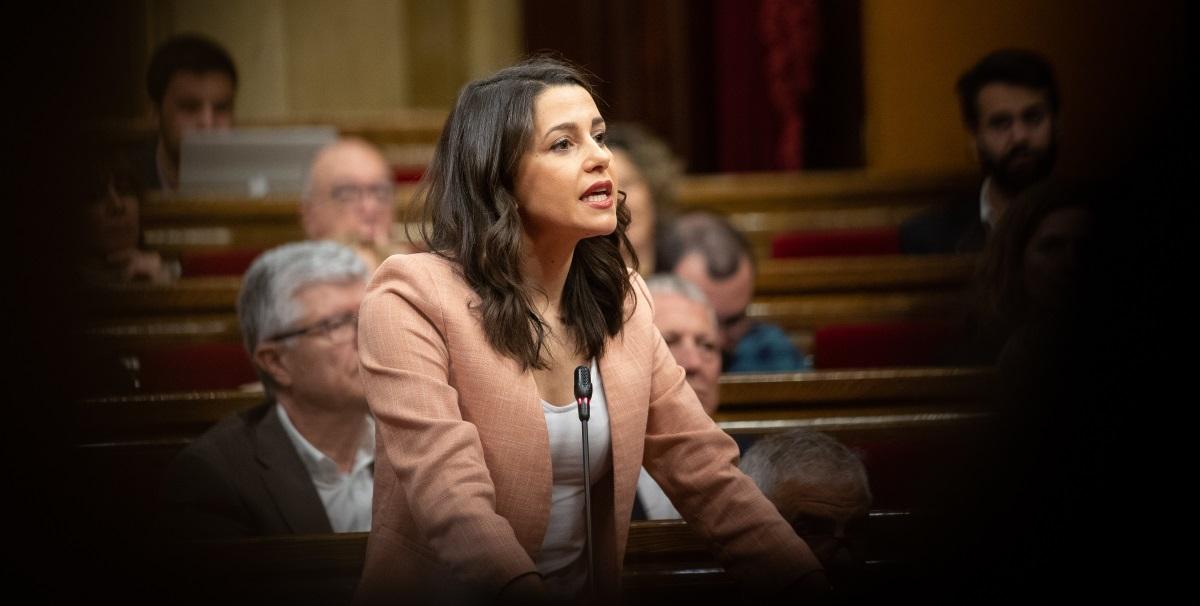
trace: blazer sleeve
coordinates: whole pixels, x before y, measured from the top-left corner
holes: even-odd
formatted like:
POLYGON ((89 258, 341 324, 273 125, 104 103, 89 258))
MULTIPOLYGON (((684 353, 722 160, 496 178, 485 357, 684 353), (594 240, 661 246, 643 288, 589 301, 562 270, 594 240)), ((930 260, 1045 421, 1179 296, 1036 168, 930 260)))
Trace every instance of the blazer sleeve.
MULTIPOLYGON (((644 457, 644 465, 685 519, 698 533, 717 547, 718 555, 727 568, 748 580, 752 587, 771 593, 789 585, 808 573, 821 569, 819 561, 752 481, 737 468, 738 449, 734 441, 708 417, 685 378, 685 372, 675 361, 661 335, 647 317, 628 328, 647 332, 652 351, 651 399, 648 412, 644 457)), ((635 275, 636 291, 646 302, 650 301, 644 282, 635 275)))
POLYGON ((486 590, 498 591, 515 578, 536 571, 536 565, 521 546, 509 521, 496 513, 494 488, 476 426, 462 418, 457 391, 450 381, 451 360, 446 335, 446 324, 438 289, 439 279, 430 269, 428 262, 403 255, 390 257, 373 278, 359 313, 359 354, 367 400, 376 420, 382 440, 379 455, 387 458, 416 525, 417 539, 429 546, 441 561, 457 578, 486 590))

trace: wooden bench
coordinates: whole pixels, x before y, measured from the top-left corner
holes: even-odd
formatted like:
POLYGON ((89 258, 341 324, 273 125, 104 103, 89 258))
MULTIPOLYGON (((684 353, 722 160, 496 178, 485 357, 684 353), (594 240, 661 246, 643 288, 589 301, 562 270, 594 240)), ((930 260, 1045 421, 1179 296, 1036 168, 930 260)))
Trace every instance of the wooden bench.
MULTIPOLYGON (((928 293, 959 293, 967 284, 975 263, 974 255, 945 255, 911 256, 891 256, 764 260, 758 266, 755 302, 747 312, 753 317, 766 318, 785 314, 786 308, 796 310, 830 308, 849 306, 843 315, 853 315, 857 301, 875 298, 877 293, 893 292, 908 300, 928 299, 928 293), (850 293, 860 298, 830 297, 825 293, 850 293)), ((90 301, 102 316, 170 315, 177 316, 234 312, 241 280, 238 276, 216 276, 182 279, 170 285, 134 284, 113 285, 100 290, 90 301)), ((868 316, 896 316, 884 310, 895 309, 895 304, 881 303, 868 316)))
MULTIPOLYGON (((761 258, 767 258, 771 237, 785 231, 838 229, 895 226, 922 209, 970 193, 977 185, 977 176, 954 173, 909 174, 882 174, 856 170, 803 173, 773 173, 694 175, 681 178, 678 190, 678 204, 683 208, 706 208, 727 215, 732 223, 747 234, 761 258)), ((156 194, 141 208, 141 220, 147 246, 173 254, 184 250, 229 247, 268 247, 302 238, 298 212, 299 202, 297 196, 279 196, 260 199, 224 196, 181 197, 156 194)), ((403 222, 417 219, 409 211, 416 185, 403 183, 396 189, 397 223, 392 230, 397 241, 405 241, 403 222)))
MULTIPOLYGON (((977 259, 972 255, 946 255, 910 256, 889 256, 764 260, 758 264, 757 296, 746 312, 751 318, 780 325, 802 351, 811 352, 815 330, 834 324, 952 319, 965 310, 968 303, 966 287, 977 259)), ((86 335, 112 352, 113 358, 140 357, 164 346, 211 341, 240 342, 240 330, 234 310, 241 279, 234 276, 185 278, 172 285, 129 284, 106 287, 88 300, 95 311, 86 335)))
POLYGON ((967 173, 883 173, 866 170, 832 170, 828 171, 748 173, 729 173, 702 175, 690 175, 680 180, 677 191, 677 203, 683 208, 704 208, 727 214, 739 212, 757 212, 804 209, 835 209, 885 207, 923 207, 943 202, 947 197, 978 189, 979 176, 967 173))
MULTIPOLYGON (((164 578, 171 580, 175 591, 186 589, 197 592, 206 599, 235 598, 260 602, 299 604, 349 604, 365 563, 367 533, 333 534, 187 542, 165 546, 156 559, 164 578)), ((736 603, 742 591, 734 577, 727 573, 707 544, 683 521, 634 522, 630 527, 622 578, 623 603, 638 604, 662 603, 663 599, 736 603)), ((877 510, 869 514, 862 536, 868 575, 878 575, 915 558, 920 533, 913 515, 907 511, 877 510)))
POLYGON ((988 427, 995 374, 991 368, 970 368, 870 369, 771 375, 724 375, 721 386, 721 405, 715 416, 719 426, 735 438, 743 449, 751 447, 756 440, 771 433, 801 428, 827 433, 858 452, 867 468, 877 505, 888 508, 910 507, 916 499, 948 489, 940 469, 988 427))
POLYGON ((778 260, 766 259, 758 263, 755 286, 757 296, 828 292, 872 292, 902 289, 958 290, 967 285, 977 262, 976 255, 882 255, 859 257, 834 257, 778 260))
MULTIPOLYGON (((232 196, 218 196, 182 198, 160 194, 152 196, 141 208, 141 224, 145 243, 150 248, 170 254, 178 254, 185 251, 236 247, 265 249, 285 243, 304 239, 299 212, 299 199, 294 196, 280 196, 255 199, 232 196)), ((413 184, 402 184, 396 188, 398 219, 402 218, 415 189, 413 184)), ((398 222, 393 227, 393 234, 398 241, 402 240, 404 225, 398 222)))
MULTIPOLYGON (((784 429, 816 422, 832 430, 879 425, 903 427, 915 424, 949 422, 970 417, 988 392, 993 373, 989 368, 916 368, 764 374, 728 374, 721 376, 721 406, 715 420, 730 433, 784 429)), ((76 404, 76 427, 82 443, 99 443, 168 438, 190 438, 198 435, 224 417, 262 402, 263 394, 251 391, 214 391, 206 392, 134 394, 89 398, 76 404)))
POLYGON ((964 173, 878 173, 862 170, 837 170, 831 171, 692 175, 680 180, 676 200, 681 208, 708 209, 722 214, 749 239, 759 259, 769 258, 773 236, 790 231, 852 229, 898 226, 911 216, 925 209, 967 196, 978 189, 978 176, 964 173))
MULTIPOLYGON (((930 254, 925 256, 837 257, 802 259, 765 259, 758 264, 755 286, 758 297, 823 293, 873 293, 891 290, 961 290, 970 278, 978 258, 972 254, 930 254)), ((94 302, 103 314, 169 314, 234 311, 242 278, 236 276, 188 277, 172 284, 114 284, 101 290, 94 302)))
MULTIPOLYGON (((940 467, 989 419, 985 404, 994 375, 989 368, 929 368, 822 372, 787 375, 727 375, 722 378, 722 405, 715 419, 743 448, 769 433, 802 427, 827 432, 863 454, 879 508, 909 508, 920 497, 939 490, 940 467)), ((263 395, 245 392, 201 392, 178 394, 144 394, 86 399, 76 404, 74 435, 77 441, 69 481, 89 497, 88 508, 123 532, 147 533, 156 513, 159 484, 169 463, 189 442, 223 417, 259 404, 263 395)))

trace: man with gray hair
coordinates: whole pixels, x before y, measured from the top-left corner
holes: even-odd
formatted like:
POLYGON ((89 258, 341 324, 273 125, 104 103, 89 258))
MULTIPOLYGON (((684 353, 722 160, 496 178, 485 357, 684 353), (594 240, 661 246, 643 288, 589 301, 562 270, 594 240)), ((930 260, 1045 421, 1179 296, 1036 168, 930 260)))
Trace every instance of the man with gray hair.
POLYGON ((750 320, 746 314, 754 293, 755 265, 753 250, 748 240, 721 216, 707 211, 691 211, 680 216, 663 227, 657 234, 656 249, 659 270, 675 273, 693 283, 703 291, 716 313, 720 328, 725 372, 767 372, 804 370, 807 366, 804 358, 780 327, 750 320))
POLYGON ((371 521, 375 432, 359 375, 357 351, 357 315, 369 273, 366 264, 349 248, 327 240, 287 244, 266 252, 252 264, 244 278, 237 305, 244 341, 264 386, 267 402, 225 419, 185 449, 172 464, 164 486, 161 531, 169 538, 200 538, 369 531, 371 521))
POLYGON ((809 429, 795 429, 761 438, 747 450, 740 462, 740 469, 750 477, 810 547, 832 578, 844 571, 861 566, 862 560, 851 548, 851 541, 868 514, 872 498, 865 468, 858 456, 832 437, 809 429))
POLYGON ((391 241, 391 230, 394 219, 395 194, 389 165, 376 147, 364 140, 356 138, 341 138, 319 150, 310 166, 301 198, 300 217, 306 236, 311 239, 332 239, 352 247, 375 267, 396 250, 391 241))

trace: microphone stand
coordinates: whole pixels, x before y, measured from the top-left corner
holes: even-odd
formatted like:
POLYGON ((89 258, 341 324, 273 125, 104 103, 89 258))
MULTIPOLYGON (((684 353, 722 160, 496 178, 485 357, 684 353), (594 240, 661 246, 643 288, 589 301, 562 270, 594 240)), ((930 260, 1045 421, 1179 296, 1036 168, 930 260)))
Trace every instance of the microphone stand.
POLYGON ((590 401, 592 394, 592 388, 589 366, 580 366, 575 369, 574 380, 574 388, 582 430, 582 454, 585 506, 586 547, 587 557, 587 571, 590 594, 594 602, 597 597, 594 563, 590 471, 588 422, 590 418, 590 401))

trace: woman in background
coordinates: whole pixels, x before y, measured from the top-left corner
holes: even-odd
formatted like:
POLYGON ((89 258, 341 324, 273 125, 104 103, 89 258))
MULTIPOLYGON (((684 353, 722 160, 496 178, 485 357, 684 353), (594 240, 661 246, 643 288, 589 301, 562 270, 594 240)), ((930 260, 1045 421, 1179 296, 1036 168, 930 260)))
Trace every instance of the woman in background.
POLYGON ((655 237, 657 225, 670 220, 675 204, 675 190, 681 171, 680 163, 663 142, 635 123, 616 123, 609 124, 607 142, 612 153, 612 169, 620 181, 623 190, 627 195, 626 201, 631 217, 627 235, 637 258, 639 270, 643 276, 652 275, 655 269, 655 237))
POLYGON ((87 202, 83 218, 87 244, 79 268, 85 283, 94 286, 131 282, 169 283, 179 278, 181 269, 178 260, 164 260, 157 252, 144 250, 140 247, 140 208, 143 201, 144 189, 135 177, 131 166, 124 157, 112 152, 104 163, 94 170, 90 198, 87 202))

